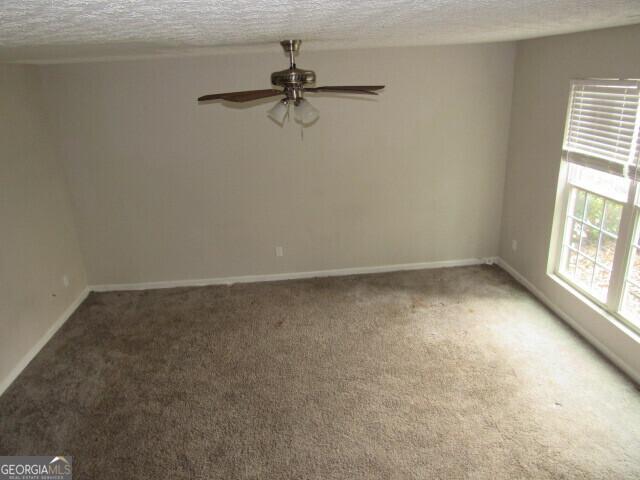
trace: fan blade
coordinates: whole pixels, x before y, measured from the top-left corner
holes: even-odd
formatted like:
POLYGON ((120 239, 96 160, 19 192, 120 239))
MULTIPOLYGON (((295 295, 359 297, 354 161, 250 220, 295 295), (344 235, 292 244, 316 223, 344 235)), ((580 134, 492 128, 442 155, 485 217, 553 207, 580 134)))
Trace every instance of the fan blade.
POLYGON ((283 94, 282 90, 270 89, 258 90, 234 92, 230 92, 226 93, 205 95, 198 98, 199 102, 214 100, 220 100, 218 99, 234 102, 245 102, 283 94))
POLYGON ((378 95, 373 91, 382 89, 386 86, 382 85, 378 85, 376 86, 328 86, 305 88, 305 91, 316 92, 335 92, 352 93, 365 94, 378 95))
POLYGON ((347 90, 343 89, 327 88, 318 89, 312 88, 305 88, 304 91, 314 93, 324 93, 322 92, 331 93, 357 94, 376 95, 378 94, 372 91, 362 90, 349 89, 347 90))

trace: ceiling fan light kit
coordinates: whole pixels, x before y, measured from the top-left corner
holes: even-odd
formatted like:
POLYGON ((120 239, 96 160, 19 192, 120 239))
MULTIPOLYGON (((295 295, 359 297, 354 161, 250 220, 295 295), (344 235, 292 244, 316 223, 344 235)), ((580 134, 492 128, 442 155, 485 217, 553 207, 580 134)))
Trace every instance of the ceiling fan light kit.
POLYGON ((281 125, 283 124, 288 114, 289 107, 287 98, 279 101, 267 112, 268 116, 276 122, 281 125))
POLYGON ((279 124, 283 124, 289 112, 289 105, 294 104, 294 119, 304 125, 313 124, 319 117, 319 111, 304 98, 304 92, 323 93, 337 93, 377 95, 376 91, 383 89, 385 85, 363 86, 332 86, 314 87, 316 76, 314 71, 301 69, 296 66, 295 57, 301 46, 301 40, 287 40, 280 43, 289 58, 289 69, 271 73, 271 85, 280 88, 275 89, 257 90, 205 95, 198 98, 199 103, 215 100, 222 100, 234 102, 246 102, 268 97, 284 95, 267 113, 269 117, 279 124))
POLYGON ((319 111, 314 107, 308 101, 301 97, 297 103, 294 108, 294 116, 295 120, 305 125, 311 124, 316 121, 319 117, 319 111))

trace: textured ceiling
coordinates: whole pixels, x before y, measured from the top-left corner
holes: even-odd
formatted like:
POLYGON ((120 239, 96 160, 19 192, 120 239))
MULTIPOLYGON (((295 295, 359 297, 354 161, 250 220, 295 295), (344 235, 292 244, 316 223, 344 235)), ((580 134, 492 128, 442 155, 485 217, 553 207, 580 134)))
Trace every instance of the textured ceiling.
POLYGON ((272 43, 285 38, 302 38, 306 48, 331 48, 465 43, 512 40, 636 23, 640 23, 640 0, 0 0, 0 61, 35 61, 46 62, 138 56, 192 54, 234 50, 274 48, 272 43))

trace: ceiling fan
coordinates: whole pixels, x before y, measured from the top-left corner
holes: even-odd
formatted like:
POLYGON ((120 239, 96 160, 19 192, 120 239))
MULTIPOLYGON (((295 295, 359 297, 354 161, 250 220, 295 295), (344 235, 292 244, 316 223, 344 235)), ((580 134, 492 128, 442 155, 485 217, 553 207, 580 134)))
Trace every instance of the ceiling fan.
POLYGON ((280 42, 285 52, 289 57, 289 69, 271 73, 271 84, 277 88, 205 95, 198 98, 198 102, 205 102, 215 100, 223 100, 233 102, 246 102, 268 97, 285 95, 268 112, 268 116, 278 123, 282 125, 288 114, 290 104, 294 104, 294 116, 297 121, 305 125, 313 123, 319 116, 319 111, 310 104, 304 97, 304 93, 308 92, 319 93, 323 92, 373 95, 377 95, 376 91, 383 89, 385 85, 361 86, 328 86, 314 87, 316 76, 314 71, 296 68, 295 57, 300 48, 301 40, 288 40, 280 42))

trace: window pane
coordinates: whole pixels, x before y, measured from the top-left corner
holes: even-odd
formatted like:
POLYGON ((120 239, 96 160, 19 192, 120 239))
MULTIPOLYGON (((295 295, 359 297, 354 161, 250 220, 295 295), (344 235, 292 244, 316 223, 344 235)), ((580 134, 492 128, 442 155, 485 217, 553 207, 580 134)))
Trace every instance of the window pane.
MULTIPOLYGON (((618 238, 616 233, 620 227, 620 220, 622 213, 622 205, 615 201, 591 192, 587 192, 576 187, 571 187, 568 207, 571 211, 567 212, 562 248, 562 256, 558 267, 563 276, 602 302, 606 303, 611 279, 611 274, 618 238)), ((640 277, 640 255, 639 257, 638 273, 640 277)))
POLYGON ((618 233, 622 212, 622 204, 608 200, 607 199, 605 209, 605 216, 603 224, 603 229, 608 232, 617 235, 618 233))
POLYGON ((597 260, 598 263, 610 269, 612 268, 614 255, 615 253, 616 239, 613 237, 603 233, 601 237, 597 260))
POLYGON ((582 233, 582 223, 570 218, 566 221, 568 222, 567 227, 569 232, 569 236, 568 240, 569 244, 573 249, 578 250, 580 245, 580 240, 582 233))
POLYGON ((604 198, 590 193, 588 193, 586 203, 586 221, 595 226, 600 227, 603 216, 604 210, 604 198))
POLYGON ((584 254, 593 259, 595 259, 598 246, 599 234, 600 234, 599 230, 595 228, 585 224, 582 230, 582 241, 580 245, 580 252, 584 254))
POLYGON ((573 216, 577 218, 582 219, 584 214, 586 197, 586 192, 582 190, 573 189, 573 199, 574 203, 573 216))
MULTIPOLYGON (((569 280, 601 301, 606 303, 617 242, 617 235, 612 232, 617 232, 619 228, 622 207, 619 203, 607 198, 573 187, 570 193, 569 211, 566 219, 563 239, 562 254, 559 270, 569 280), (583 218, 587 223, 581 221, 576 218, 583 218)), ((638 271, 640 276, 640 267, 638 271)))
POLYGON ((610 270, 596 266, 591 290, 596 297, 603 302, 606 302, 608 289, 610 281, 611 274, 610 270))
POLYGON ((590 260, 583 255, 578 255, 575 277, 576 282, 588 290, 590 290, 593 273, 595 264, 590 260))
POLYGON ((575 269, 576 267, 578 254, 575 252, 565 247, 564 257, 563 263, 561 266, 561 271, 571 277, 575 276, 575 269))

